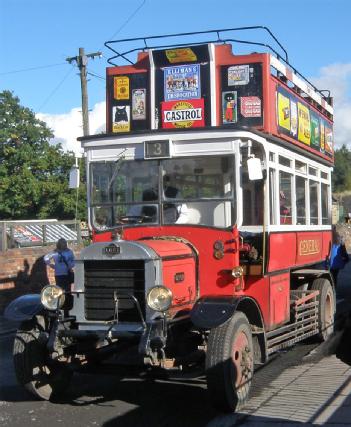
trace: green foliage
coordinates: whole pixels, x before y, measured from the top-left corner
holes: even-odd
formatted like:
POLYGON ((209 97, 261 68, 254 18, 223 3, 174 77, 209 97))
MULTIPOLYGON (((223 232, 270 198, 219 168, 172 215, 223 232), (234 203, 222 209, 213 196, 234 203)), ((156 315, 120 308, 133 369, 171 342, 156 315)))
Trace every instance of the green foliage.
POLYGON ((333 177, 333 192, 340 192, 347 191, 351 190, 351 152, 345 145, 341 145, 343 146, 339 149, 335 149, 335 163, 333 177))
MULTIPOLYGON (((53 136, 52 132, 45 123, 37 119, 31 110, 20 105, 19 100, 9 91, 2 91, 0 95, 0 219, 45 219, 49 218, 66 219, 71 219, 75 218, 76 202, 76 190, 68 189, 69 172, 75 160, 72 152, 64 152, 60 144, 52 145, 48 142, 53 136)), ((86 216, 86 192, 85 185, 81 185, 79 191, 79 199, 78 218, 83 220, 86 216)))

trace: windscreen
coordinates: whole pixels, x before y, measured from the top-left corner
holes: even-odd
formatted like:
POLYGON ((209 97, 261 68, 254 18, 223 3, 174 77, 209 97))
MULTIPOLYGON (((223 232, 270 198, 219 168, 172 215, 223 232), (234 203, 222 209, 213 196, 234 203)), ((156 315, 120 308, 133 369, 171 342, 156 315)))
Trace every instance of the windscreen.
POLYGON ((200 158, 184 159, 151 160, 106 162, 91 163, 90 168, 90 205, 92 222, 95 229, 102 230, 125 224, 133 225, 154 224, 192 224, 209 226, 228 227, 234 223, 234 156, 209 156, 200 158))

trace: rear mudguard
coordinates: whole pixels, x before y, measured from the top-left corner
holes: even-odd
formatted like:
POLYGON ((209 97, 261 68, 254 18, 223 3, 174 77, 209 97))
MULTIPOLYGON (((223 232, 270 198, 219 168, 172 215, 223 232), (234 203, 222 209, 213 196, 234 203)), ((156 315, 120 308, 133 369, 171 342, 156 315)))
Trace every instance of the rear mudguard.
POLYGON ((23 321, 32 319, 34 316, 44 310, 44 307, 41 302, 41 296, 38 294, 27 294, 17 298, 8 305, 5 310, 4 315, 8 320, 17 321, 23 321))
POLYGON ((241 296, 206 296, 198 299, 191 311, 191 320, 196 327, 203 329, 211 329, 219 326, 231 318, 235 312, 240 302, 246 298, 241 296))

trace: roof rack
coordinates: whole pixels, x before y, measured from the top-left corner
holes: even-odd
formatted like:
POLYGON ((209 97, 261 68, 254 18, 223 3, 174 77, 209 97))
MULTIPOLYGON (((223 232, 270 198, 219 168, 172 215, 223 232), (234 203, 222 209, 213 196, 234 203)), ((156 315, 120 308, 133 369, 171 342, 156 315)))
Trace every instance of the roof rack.
POLYGON ((108 41, 104 43, 106 47, 116 54, 107 60, 112 65, 118 65, 111 61, 122 57, 128 63, 133 64, 133 62, 126 56, 137 51, 149 49, 158 49, 170 47, 178 47, 192 45, 196 45, 208 43, 222 43, 233 42, 262 46, 266 47, 276 54, 279 59, 282 55, 275 51, 270 45, 263 43, 244 40, 236 40, 224 37, 223 37, 224 33, 251 30, 256 30, 260 29, 265 30, 276 43, 284 53, 285 61, 288 61, 288 55, 286 50, 274 35, 269 28, 262 26, 252 26, 248 27, 242 27, 226 29, 218 29, 202 31, 169 34, 163 35, 157 35, 142 37, 116 40, 108 41), (206 36, 204 35, 216 34, 218 39, 209 40, 205 37, 199 42, 183 42, 178 44, 170 43, 159 45, 155 45, 153 41, 164 39, 178 38, 197 35, 206 36), (135 48, 121 52, 117 51, 111 46, 117 44, 123 44, 125 45, 130 42, 137 42, 137 41, 145 43, 144 44, 135 48))
POLYGON ((225 29, 218 29, 203 31, 179 33, 149 36, 108 41, 103 44, 115 54, 107 60, 113 66, 119 65, 113 61, 121 59, 130 64, 134 64, 129 57, 129 56, 135 52, 153 49, 162 49, 172 47, 182 47, 191 45, 193 46, 210 43, 234 43, 259 46, 269 49, 276 57, 280 61, 282 61, 291 68, 294 73, 302 78, 314 91, 318 92, 320 96, 327 104, 331 104, 330 95, 327 90, 320 90, 316 87, 294 67, 289 62, 287 51, 268 27, 262 26, 248 26, 246 27, 241 27, 225 29), (279 47, 280 53, 269 44, 254 41, 231 38, 229 32, 250 31, 252 30, 264 30, 279 47), (195 42, 184 41, 176 44, 169 40, 163 44, 158 44, 159 40, 182 38, 195 35, 201 36, 203 40, 195 42), (133 42, 139 42, 138 47, 126 48, 133 42), (123 52, 115 50, 116 44, 122 48, 123 52), (218 38, 207 39, 211 35, 216 35, 218 38))

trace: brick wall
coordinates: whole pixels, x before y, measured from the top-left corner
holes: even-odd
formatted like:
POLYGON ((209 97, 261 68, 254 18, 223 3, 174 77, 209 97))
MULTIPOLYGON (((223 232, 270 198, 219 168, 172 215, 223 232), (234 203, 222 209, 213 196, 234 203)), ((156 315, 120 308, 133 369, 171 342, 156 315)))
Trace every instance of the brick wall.
MULTIPOLYGON (((14 299, 21 295, 32 293, 39 293, 42 287, 50 283, 54 283, 54 279, 53 270, 48 268, 45 264, 43 259, 44 255, 53 250, 55 246, 47 246, 43 247, 10 249, 4 252, 0 252, 0 314, 4 312, 5 307, 14 299)), ((82 247, 71 247, 77 255, 82 247)))

